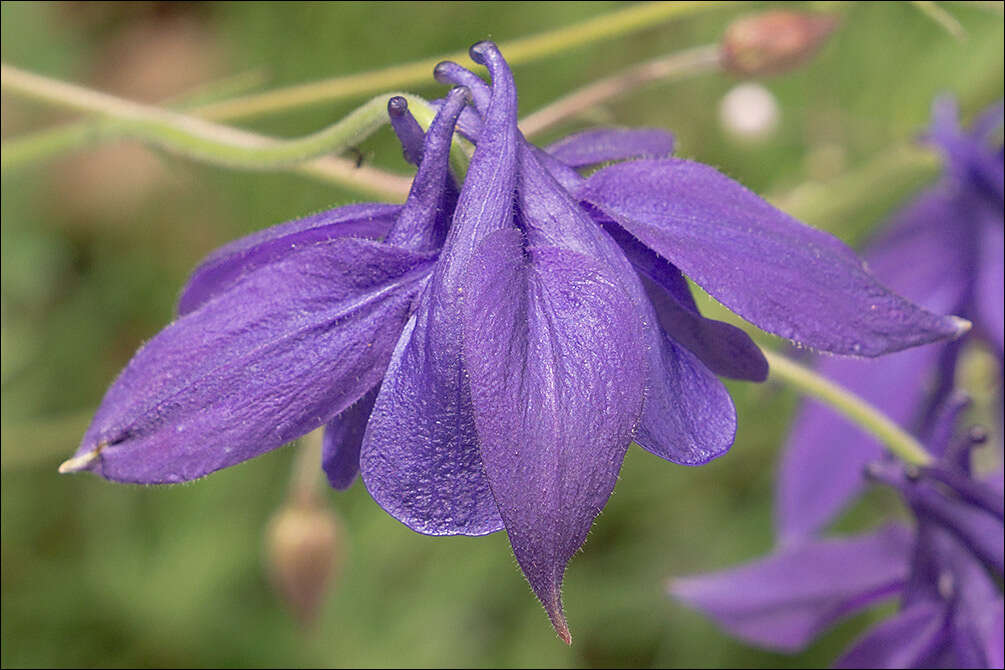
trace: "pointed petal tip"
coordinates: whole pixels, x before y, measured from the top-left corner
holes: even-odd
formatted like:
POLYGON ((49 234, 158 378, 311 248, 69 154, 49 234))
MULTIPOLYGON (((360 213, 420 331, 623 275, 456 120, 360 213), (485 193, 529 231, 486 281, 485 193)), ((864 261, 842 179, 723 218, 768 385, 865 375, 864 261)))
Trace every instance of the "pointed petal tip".
POLYGON ((955 316, 949 316, 950 319, 955 327, 956 330, 954 338, 958 338, 964 335, 972 329, 973 323, 966 319, 955 316))
POLYGON ((561 595, 561 584, 562 578, 560 573, 556 580, 540 590, 534 586, 534 581, 531 582, 533 589, 541 602, 557 636, 567 645, 572 645, 572 638, 564 611, 561 595))
POLYGON ((561 608, 561 603, 558 603, 556 611, 548 611, 548 615, 554 630, 560 640, 570 647, 572 643, 572 638, 567 621, 561 608))
POLYGON ((86 470, 90 470, 99 458, 100 452, 97 448, 92 450, 75 456, 65 461, 59 466, 58 471, 60 474, 64 474, 80 472, 86 470))

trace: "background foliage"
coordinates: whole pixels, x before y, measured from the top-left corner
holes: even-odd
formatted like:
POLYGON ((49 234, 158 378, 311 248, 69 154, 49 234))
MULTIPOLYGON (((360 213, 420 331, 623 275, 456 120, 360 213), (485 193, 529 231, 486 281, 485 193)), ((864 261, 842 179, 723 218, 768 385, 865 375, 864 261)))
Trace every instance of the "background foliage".
MULTIPOLYGON (((340 517, 342 567, 314 628, 303 630, 274 596, 263 568, 263 530, 286 494, 295 447, 288 447, 189 485, 167 488, 120 487, 91 476, 58 477, 55 467, 72 452, 104 390, 141 342, 167 324, 186 274, 209 250, 239 235, 364 196, 300 177, 216 169, 127 143, 87 150, 4 176, 2 196, 2 666, 340 666, 799 667, 826 665, 877 613, 859 616, 829 633, 801 657, 775 656, 732 642, 704 619, 663 596, 666 577, 732 565, 765 552, 772 544, 771 503, 776 456, 796 399, 775 386, 730 383, 741 423, 731 454, 697 470, 670 465, 638 449, 631 450, 614 495, 566 577, 565 598, 575 644, 561 645, 517 568, 503 533, 483 538, 427 538, 411 532, 377 508, 361 484, 327 498, 340 517)), ((737 78, 718 74, 647 88, 577 118, 543 139, 596 122, 667 127, 677 134, 681 154, 716 166, 757 191, 784 197, 808 182, 845 184, 840 207, 809 207, 803 218, 859 244, 896 205, 935 174, 934 166, 898 173, 890 180, 854 179, 924 129, 935 94, 954 93, 967 117, 1002 95, 1002 6, 948 5, 968 34, 958 41, 909 3, 815 3, 804 8, 840 13, 843 25, 815 59, 798 70, 762 81, 777 97, 783 114, 778 132, 760 143, 739 142, 723 131, 715 107, 737 78)), ((503 42, 603 13, 620 3, 55 3, 2 3, 3 62, 147 102, 175 101, 240 74, 264 89, 436 56, 488 37, 503 42)), ((639 60, 717 40, 730 19, 763 6, 755 3, 721 8, 515 68, 523 114, 639 60)), ((303 135, 332 122, 354 106, 348 101, 241 123, 271 135, 303 135)), ((5 95, 2 114, 5 139, 73 117, 5 95)), ((408 173, 388 129, 360 148, 366 162, 408 173)), ((897 507, 891 497, 873 494, 839 523, 844 529, 870 524, 879 510, 897 507)), ((431 96, 444 89, 431 79, 414 92, 431 96)))

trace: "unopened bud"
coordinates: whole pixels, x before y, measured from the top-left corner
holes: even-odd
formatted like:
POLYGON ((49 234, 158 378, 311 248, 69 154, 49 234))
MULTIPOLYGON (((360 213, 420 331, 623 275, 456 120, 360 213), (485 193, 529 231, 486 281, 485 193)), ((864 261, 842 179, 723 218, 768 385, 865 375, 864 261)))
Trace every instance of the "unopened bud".
POLYGON ((724 34, 721 45, 722 62, 725 69, 738 75, 751 76, 779 73, 807 61, 825 41, 838 25, 838 19, 829 15, 778 10, 759 13, 741 18, 729 25, 724 34))
POLYGON ((323 599, 341 564, 339 525, 333 512, 317 500, 303 500, 286 503, 270 521, 266 537, 267 560, 273 584, 286 605, 303 626, 308 626, 315 621, 323 599))

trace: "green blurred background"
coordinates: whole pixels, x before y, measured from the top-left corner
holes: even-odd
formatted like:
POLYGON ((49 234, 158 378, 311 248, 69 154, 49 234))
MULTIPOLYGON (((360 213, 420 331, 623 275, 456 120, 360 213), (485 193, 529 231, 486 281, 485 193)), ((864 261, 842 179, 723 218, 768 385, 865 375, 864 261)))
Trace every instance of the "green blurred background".
MULTIPOLYGON (((780 386, 729 383, 739 412, 740 430, 732 453, 700 469, 675 466, 631 449, 615 493, 567 574, 564 593, 575 644, 559 643, 516 565, 503 534, 480 538, 429 538, 411 532, 377 508, 359 481, 346 493, 326 492, 325 501, 340 518, 338 543, 342 564, 313 626, 300 627, 271 588, 263 558, 266 526, 286 497, 297 447, 287 447, 194 483, 165 489, 115 485, 92 476, 58 476, 56 466, 71 454, 106 387, 140 344, 168 322, 185 276, 210 249, 241 235, 303 214, 369 197, 297 176, 218 169, 125 143, 79 151, 2 177, 2 666, 314 666, 799 667, 825 665, 882 610, 857 617, 832 630, 801 656, 778 656, 738 644, 663 594, 667 577, 728 566, 766 552, 772 546, 772 491, 776 457, 797 398, 780 386)), ((1003 94, 1003 24, 1000 3, 945 4, 967 31, 959 41, 909 3, 803 4, 802 9, 838 13, 842 25, 811 63, 762 81, 782 110, 778 130, 757 142, 738 140, 725 130, 715 110, 739 78, 719 73, 645 88, 586 113, 541 139, 599 122, 666 127, 677 133, 680 154, 710 164, 852 243, 860 243, 897 205, 937 174, 937 163, 894 160, 926 124, 935 94, 955 93, 967 118, 1003 94)), ((621 3, 25 3, 2 3, 3 62, 145 102, 177 101, 238 74, 261 90, 434 57, 488 37, 501 42, 567 25, 622 7, 621 3)), ((770 5, 745 2, 658 24, 616 40, 515 67, 523 114, 635 62, 717 40, 732 19, 770 5)), ((303 135, 329 124, 360 102, 349 100, 240 123, 282 137, 303 135)), ((4 94, 3 137, 7 138, 75 118, 67 113, 4 94)), ((386 128, 360 148, 366 163, 409 174, 386 128)), ((838 523, 845 529, 869 524, 896 503, 874 492, 838 523)), ((413 91, 431 97, 444 90, 431 79, 413 91)))

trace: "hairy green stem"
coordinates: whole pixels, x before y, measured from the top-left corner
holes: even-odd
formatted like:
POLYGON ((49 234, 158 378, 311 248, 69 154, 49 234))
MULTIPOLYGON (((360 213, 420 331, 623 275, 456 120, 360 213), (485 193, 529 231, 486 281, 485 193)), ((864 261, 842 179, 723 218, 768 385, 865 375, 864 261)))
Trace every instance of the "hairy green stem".
MULTIPOLYGON (((36 75, 7 65, 2 65, 3 89, 80 111, 98 114, 115 121, 100 125, 98 134, 139 139, 190 157, 235 167, 253 169, 272 169, 287 166, 328 153, 340 153, 370 135, 385 122, 388 96, 380 96, 372 99, 338 122, 314 134, 292 140, 277 140, 152 106, 140 104, 79 86, 36 75)), ((428 109, 428 104, 420 98, 408 96, 413 113, 428 109)), ((4 167, 12 159, 4 156, 4 167)))
POLYGON ((826 404, 880 440, 888 450, 906 463, 921 466, 932 463, 932 457, 916 439, 885 415, 860 397, 828 379, 780 354, 764 349, 770 368, 770 378, 783 382, 826 404))
POLYGON ((292 466, 290 492, 290 499, 301 504, 310 504, 318 499, 323 488, 320 474, 323 452, 323 435, 326 427, 322 426, 298 439, 296 455, 292 466))
MULTIPOLYGON (((127 138, 139 140, 197 160, 237 168, 256 170, 289 169, 321 179, 379 194, 399 198, 408 193, 408 180, 371 168, 355 166, 352 162, 322 155, 341 153, 367 137, 387 121, 386 104, 392 93, 373 98, 334 125, 303 138, 281 140, 218 124, 179 113, 136 103, 82 87, 29 73, 7 65, 2 65, 3 89, 76 110, 97 114, 103 117, 98 123, 79 128, 75 125, 4 143, 0 165, 7 170, 56 151, 100 140, 127 138)), ((415 95, 399 94, 407 98, 412 112, 423 126, 427 127, 436 113, 425 100, 415 95)), ((463 171, 466 167, 465 147, 458 138, 454 155, 455 167, 463 171)))

